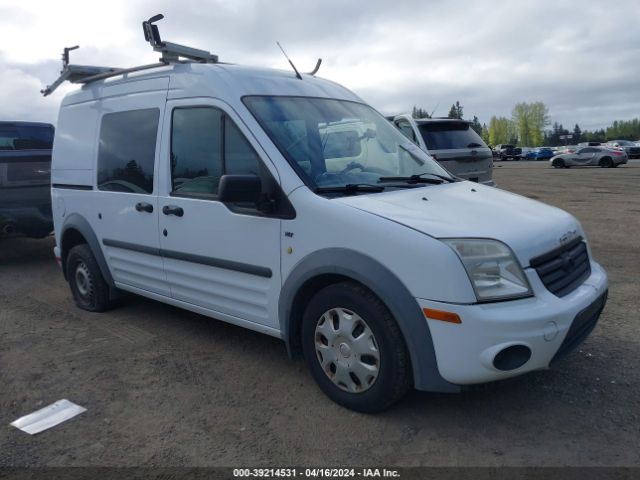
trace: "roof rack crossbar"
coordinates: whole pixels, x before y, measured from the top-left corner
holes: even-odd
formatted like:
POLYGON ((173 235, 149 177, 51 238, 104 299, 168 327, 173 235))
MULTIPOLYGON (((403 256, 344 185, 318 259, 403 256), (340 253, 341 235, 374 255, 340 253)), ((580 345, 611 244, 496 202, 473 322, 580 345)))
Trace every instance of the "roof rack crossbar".
POLYGON ((65 47, 62 54, 62 61, 63 67, 58 78, 50 85, 41 90, 42 96, 47 96, 54 92, 60 85, 66 81, 85 84, 115 76, 163 66, 172 63, 180 62, 182 58, 202 63, 218 63, 218 56, 207 51, 194 48, 161 40, 158 27, 153 23, 165 17, 159 14, 142 23, 145 40, 152 46, 153 50, 162 53, 159 63, 143 65, 130 68, 123 68, 77 65, 70 64, 69 57, 69 52, 79 48, 79 46, 65 47))

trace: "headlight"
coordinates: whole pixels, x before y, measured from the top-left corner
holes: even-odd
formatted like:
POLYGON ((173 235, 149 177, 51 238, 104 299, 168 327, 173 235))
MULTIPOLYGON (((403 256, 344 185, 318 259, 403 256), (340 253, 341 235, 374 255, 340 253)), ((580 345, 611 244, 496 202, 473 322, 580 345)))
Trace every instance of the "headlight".
POLYGON ((521 267, 510 248, 503 243, 496 240, 484 239, 455 239, 440 239, 452 248, 461 260, 471 281, 477 298, 480 302, 524 297, 532 295, 531 288, 521 267))

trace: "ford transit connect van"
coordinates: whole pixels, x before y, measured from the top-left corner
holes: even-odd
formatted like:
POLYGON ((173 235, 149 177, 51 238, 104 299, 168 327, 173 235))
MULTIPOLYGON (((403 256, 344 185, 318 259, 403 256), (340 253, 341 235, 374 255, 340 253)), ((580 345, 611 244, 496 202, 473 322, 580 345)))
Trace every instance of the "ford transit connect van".
POLYGON ((61 104, 53 151, 52 190, 56 242, 55 251, 78 308, 96 312, 107 310, 121 289, 283 339, 291 355, 303 355, 317 384, 333 400, 356 411, 375 412, 390 406, 410 389, 455 393, 470 385, 494 381, 549 367, 583 340, 594 327, 607 299, 607 276, 592 256, 581 223, 564 211, 512 193, 454 178, 355 94, 340 85, 311 75, 195 60, 174 62, 132 73, 119 71, 89 76, 81 88, 66 95, 61 104))

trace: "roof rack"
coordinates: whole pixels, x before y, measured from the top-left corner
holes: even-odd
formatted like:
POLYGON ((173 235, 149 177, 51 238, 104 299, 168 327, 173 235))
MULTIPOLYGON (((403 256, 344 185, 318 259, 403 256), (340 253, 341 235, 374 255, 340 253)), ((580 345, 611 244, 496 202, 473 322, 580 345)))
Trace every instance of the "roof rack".
POLYGON ((163 14, 159 14, 142 23, 145 40, 152 46, 154 51, 160 52, 162 55, 158 63, 143 65, 130 68, 122 68, 80 65, 73 65, 69 63, 69 52, 79 48, 79 46, 65 47, 62 56, 63 67, 58 78, 51 85, 40 91, 45 97, 54 92, 65 81, 84 84, 115 76, 158 67, 180 62, 182 58, 201 63, 218 63, 218 56, 206 51, 178 44, 162 41, 158 28, 154 23, 164 18, 163 14))

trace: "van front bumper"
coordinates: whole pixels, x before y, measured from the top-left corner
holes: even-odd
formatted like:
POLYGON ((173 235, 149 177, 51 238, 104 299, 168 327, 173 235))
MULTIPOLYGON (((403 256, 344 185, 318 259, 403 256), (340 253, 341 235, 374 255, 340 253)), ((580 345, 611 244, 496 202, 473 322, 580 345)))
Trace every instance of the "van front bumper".
POLYGON ((600 265, 591 261, 591 274, 584 283, 565 297, 557 297, 546 290, 534 269, 526 268, 525 272, 534 292, 534 297, 517 300, 469 305, 454 304, 418 299, 419 307, 456 313, 462 321, 458 324, 427 318, 435 350, 438 370, 446 381, 459 385, 470 385, 501 380, 536 370, 544 369, 580 344, 593 329, 604 306, 607 294, 607 275, 600 265))

